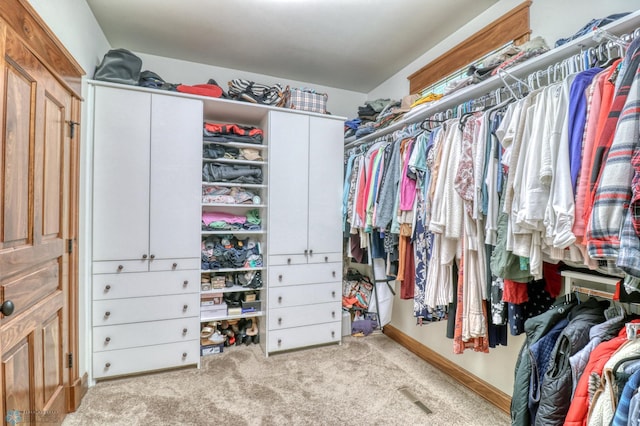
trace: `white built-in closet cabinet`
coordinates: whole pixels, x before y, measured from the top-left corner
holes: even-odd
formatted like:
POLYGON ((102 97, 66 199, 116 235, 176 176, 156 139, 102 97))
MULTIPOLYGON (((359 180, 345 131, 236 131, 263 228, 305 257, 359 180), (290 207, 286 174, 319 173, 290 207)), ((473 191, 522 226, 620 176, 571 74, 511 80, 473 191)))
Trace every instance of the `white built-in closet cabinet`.
MULTIPOLYGON (((257 291, 263 306, 259 312, 245 315, 259 318, 260 343, 266 355, 274 352, 341 341, 342 227, 341 223, 343 118, 226 100, 92 81, 89 85, 89 152, 93 153, 89 177, 91 232, 91 290, 92 374, 94 379, 188 365, 200 365, 200 326, 213 320, 231 319, 239 316, 204 317, 200 313, 200 275, 216 271, 201 271, 201 213, 206 207, 202 203, 202 121, 248 125, 263 128, 265 137, 261 150, 264 184, 257 186, 261 195, 263 227, 256 235, 260 238, 263 262, 262 273, 264 286, 257 291)), ((243 291, 234 287, 224 291, 243 291)), ((235 347, 224 350, 243 350, 235 347)))

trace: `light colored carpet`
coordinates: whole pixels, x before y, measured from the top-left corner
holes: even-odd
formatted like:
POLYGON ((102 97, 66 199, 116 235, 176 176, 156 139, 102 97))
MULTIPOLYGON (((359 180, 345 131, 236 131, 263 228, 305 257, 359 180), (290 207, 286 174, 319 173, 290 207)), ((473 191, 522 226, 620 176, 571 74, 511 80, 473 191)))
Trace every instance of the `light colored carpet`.
POLYGON ((203 357, 200 369, 184 369, 99 382, 89 390, 77 412, 67 415, 63 425, 290 425, 458 425, 497 426, 510 424, 508 415, 382 334, 378 333, 365 337, 345 337, 342 345, 333 345, 273 355, 266 359, 257 345, 225 348, 224 353, 203 357), (405 396, 398 388, 405 387, 433 413, 427 414, 405 396))

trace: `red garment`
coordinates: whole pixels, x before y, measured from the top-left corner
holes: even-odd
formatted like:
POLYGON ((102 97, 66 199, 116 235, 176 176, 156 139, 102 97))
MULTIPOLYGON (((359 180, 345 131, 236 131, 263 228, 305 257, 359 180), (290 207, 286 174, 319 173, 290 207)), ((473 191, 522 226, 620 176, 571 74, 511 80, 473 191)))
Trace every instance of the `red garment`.
MULTIPOLYGON (((586 425, 589 406, 589 397, 588 390, 589 376, 593 373, 601 375, 605 364, 610 358, 627 340, 626 328, 623 325, 617 337, 599 344, 591 353, 587 364, 579 380, 565 420, 564 426, 581 426, 586 425)), ((640 320, 632 320, 633 323, 640 323, 640 320)))
POLYGON ((415 259, 413 245, 409 237, 400 236, 401 239, 406 239, 406 252, 404 258, 399 260, 404 263, 404 278, 401 283, 400 295, 401 299, 413 299, 415 294, 415 259))
POLYGON ((524 303, 528 301, 528 283, 517 282, 509 279, 504 279, 503 296, 503 302, 515 304, 520 304, 524 303))
POLYGON ((556 298, 562 291, 563 281, 559 268, 560 264, 554 264, 543 262, 543 275, 545 282, 545 290, 552 298, 556 298))

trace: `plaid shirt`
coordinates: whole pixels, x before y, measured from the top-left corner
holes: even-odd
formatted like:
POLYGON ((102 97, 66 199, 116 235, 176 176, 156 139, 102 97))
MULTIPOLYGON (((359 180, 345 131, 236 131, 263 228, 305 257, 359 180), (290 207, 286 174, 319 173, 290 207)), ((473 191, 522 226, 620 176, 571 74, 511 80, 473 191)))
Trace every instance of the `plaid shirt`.
POLYGON ((590 257, 596 259, 617 259, 620 245, 619 235, 625 210, 628 206, 631 198, 631 184, 633 173, 631 158, 639 142, 640 106, 640 50, 640 39, 636 39, 629 48, 627 57, 631 59, 623 66, 624 72, 619 76, 620 83, 598 145, 599 157, 604 164, 598 176, 592 176, 591 185, 595 185, 595 196, 587 233, 587 248, 590 257), (608 151, 606 146, 608 140, 613 140, 608 151))

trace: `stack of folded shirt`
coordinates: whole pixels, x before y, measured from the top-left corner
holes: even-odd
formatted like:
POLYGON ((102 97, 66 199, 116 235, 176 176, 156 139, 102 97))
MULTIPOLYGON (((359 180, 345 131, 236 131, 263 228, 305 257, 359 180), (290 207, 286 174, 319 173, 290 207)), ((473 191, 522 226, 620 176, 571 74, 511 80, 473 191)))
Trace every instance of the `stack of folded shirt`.
POLYGON ((203 140, 209 142, 238 142, 258 144, 263 144, 263 130, 255 127, 235 124, 208 123, 204 123, 203 134, 203 140))
POLYGON ((203 158, 208 159, 217 159, 221 158, 226 159, 237 159, 255 161, 262 160, 259 149, 249 148, 237 148, 216 143, 211 143, 209 144, 205 144, 203 150, 203 158))
POLYGON ((244 215, 238 215, 224 212, 206 211, 202 213, 202 230, 248 230, 255 231, 261 229, 261 221, 259 211, 257 208, 249 211, 244 215))
POLYGON ((202 203, 236 204, 260 204, 261 200, 260 196, 257 193, 241 187, 231 187, 233 188, 217 186, 204 186, 202 192, 202 203))

